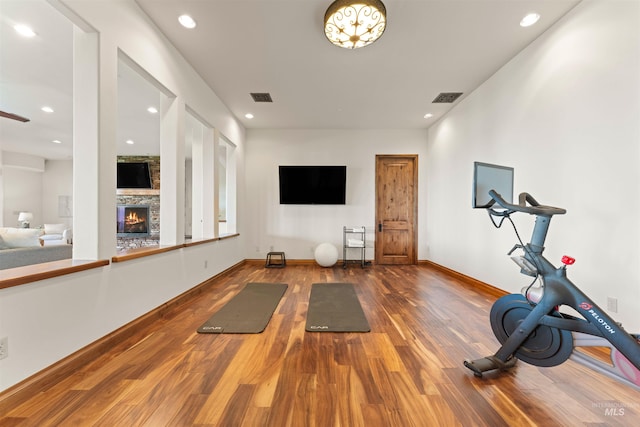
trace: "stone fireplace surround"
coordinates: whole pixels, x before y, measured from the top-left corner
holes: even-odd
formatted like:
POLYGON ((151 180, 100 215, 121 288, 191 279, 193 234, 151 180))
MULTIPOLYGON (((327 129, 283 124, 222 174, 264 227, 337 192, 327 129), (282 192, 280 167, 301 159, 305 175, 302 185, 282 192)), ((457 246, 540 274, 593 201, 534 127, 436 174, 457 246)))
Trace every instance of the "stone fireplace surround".
POLYGON ((117 250, 125 250, 146 247, 154 247, 159 246, 160 228, 160 157, 156 156, 118 156, 118 162, 145 162, 149 163, 152 185, 153 189, 117 189, 117 205, 149 205, 150 226, 149 235, 142 237, 117 237, 117 250))

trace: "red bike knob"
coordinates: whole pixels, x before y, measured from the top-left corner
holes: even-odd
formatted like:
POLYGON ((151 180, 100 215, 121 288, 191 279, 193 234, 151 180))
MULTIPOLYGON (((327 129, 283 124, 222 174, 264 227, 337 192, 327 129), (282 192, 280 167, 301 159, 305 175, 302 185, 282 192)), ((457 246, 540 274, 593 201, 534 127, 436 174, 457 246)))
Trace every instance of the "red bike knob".
POLYGON ((561 260, 562 263, 566 265, 571 265, 575 263, 575 258, 569 257, 571 256, 564 255, 561 260))

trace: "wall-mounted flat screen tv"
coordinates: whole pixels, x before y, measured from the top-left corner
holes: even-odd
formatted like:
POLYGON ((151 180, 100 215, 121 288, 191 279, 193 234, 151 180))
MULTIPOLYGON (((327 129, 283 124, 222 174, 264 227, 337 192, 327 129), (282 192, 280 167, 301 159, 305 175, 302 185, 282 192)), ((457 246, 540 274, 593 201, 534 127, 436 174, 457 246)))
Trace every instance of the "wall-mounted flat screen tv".
POLYGON ((126 189, 130 189, 134 188, 139 189, 151 189, 152 185, 150 173, 149 164, 145 162, 119 162, 117 165, 117 188, 126 189))
POLYGON ((301 204, 344 205, 346 202, 346 166, 279 166, 279 180, 280 204, 301 204))
POLYGON ((503 199, 509 203, 513 203, 513 195, 514 169, 510 167, 496 165, 478 162, 474 162, 473 193, 472 204, 473 208, 490 208, 494 203, 493 199, 488 194, 490 190, 494 190, 501 195, 503 199))

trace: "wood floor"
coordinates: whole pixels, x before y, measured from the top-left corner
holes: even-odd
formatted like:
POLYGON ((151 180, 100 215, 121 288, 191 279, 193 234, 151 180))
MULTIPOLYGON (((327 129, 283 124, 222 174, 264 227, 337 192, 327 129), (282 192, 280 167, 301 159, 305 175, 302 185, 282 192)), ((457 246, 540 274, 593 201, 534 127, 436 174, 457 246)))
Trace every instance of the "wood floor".
POLYGON ((248 263, 218 280, 204 292, 71 375, 0 416, 0 426, 350 426, 638 426, 640 421, 640 394, 571 361, 554 368, 537 368, 521 362, 511 372, 477 379, 463 365, 463 360, 492 354, 498 346, 489 326, 488 312, 494 297, 484 294, 426 266, 322 268, 310 264, 271 269, 248 263), (263 334, 198 335, 195 330, 249 282, 282 282, 290 285, 263 334), (353 282, 371 327, 371 333, 305 333, 305 319, 311 284, 317 282, 353 282))

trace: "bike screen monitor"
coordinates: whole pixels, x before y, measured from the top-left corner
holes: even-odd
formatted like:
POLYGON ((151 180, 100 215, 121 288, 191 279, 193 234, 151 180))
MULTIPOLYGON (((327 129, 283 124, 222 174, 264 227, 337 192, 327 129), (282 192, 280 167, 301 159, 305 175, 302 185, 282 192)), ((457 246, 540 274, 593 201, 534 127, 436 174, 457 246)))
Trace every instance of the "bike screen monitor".
POLYGON ((514 169, 510 167, 491 164, 478 162, 474 162, 473 193, 472 208, 489 208, 495 203, 489 194, 489 190, 494 190, 503 197, 503 199, 509 203, 513 203, 513 193, 514 169))

